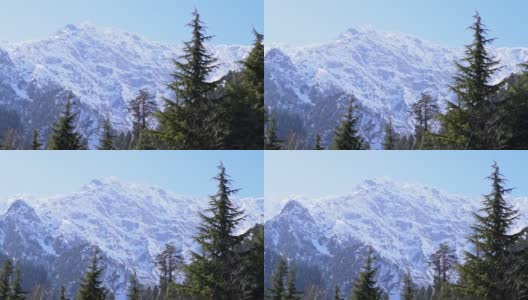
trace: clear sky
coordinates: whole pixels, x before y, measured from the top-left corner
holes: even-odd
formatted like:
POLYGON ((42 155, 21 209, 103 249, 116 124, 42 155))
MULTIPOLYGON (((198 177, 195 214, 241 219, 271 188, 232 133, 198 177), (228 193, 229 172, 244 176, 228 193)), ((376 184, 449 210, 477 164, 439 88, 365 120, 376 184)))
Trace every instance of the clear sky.
POLYGON ((209 28, 209 33, 216 35, 214 42, 220 44, 249 44, 253 41, 252 28, 263 31, 263 0, 229 0, 223 1, 209 0, 60 0, 20 0, 16 1, 3 1, 0 11, 0 40, 15 41, 44 38, 67 24, 78 24, 84 22, 90 22, 99 26, 115 27, 144 36, 150 39, 163 42, 178 43, 189 38, 189 29, 183 26, 189 22, 192 10, 196 7, 202 15, 203 20, 209 28))
POLYGON ((528 196, 528 151, 522 151, 338 151, 267 151, 265 155, 265 197, 274 199, 281 198, 291 195, 298 195, 310 197, 345 194, 351 191, 356 185, 364 180, 386 177, 401 181, 425 184, 453 194, 477 197, 490 191, 489 181, 485 179, 490 173, 493 160, 497 162, 510 187, 515 188, 512 195, 523 196, 528 196))
POLYGON ((243 197, 249 196, 258 197, 263 197, 263 151, 101 151, 0 151, 0 165, 2 169, 0 176, 0 199, 22 193, 43 196, 74 192, 93 179, 114 176, 124 181, 156 185, 180 195, 191 196, 207 196, 216 192, 216 184, 212 178, 217 175, 217 166, 221 160, 226 167, 227 173, 234 179, 233 187, 242 189, 237 195, 243 197))
POLYGON ((306 44, 327 41, 334 38, 351 26, 366 25, 371 25, 376 29, 409 33, 428 40, 446 45, 457 46, 467 44, 471 37, 469 31, 465 30, 471 23, 475 9, 479 10, 485 24, 489 27, 491 36, 498 38, 494 45, 503 46, 528 46, 528 36, 525 31, 528 24, 526 13, 528 9, 528 1, 522 0, 509 0, 505 1, 489 0, 444 0, 440 1, 418 0, 371 0, 367 1, 359 0, 265 0, 265 30, 268 42, 283 42, 291 44, 306 44))

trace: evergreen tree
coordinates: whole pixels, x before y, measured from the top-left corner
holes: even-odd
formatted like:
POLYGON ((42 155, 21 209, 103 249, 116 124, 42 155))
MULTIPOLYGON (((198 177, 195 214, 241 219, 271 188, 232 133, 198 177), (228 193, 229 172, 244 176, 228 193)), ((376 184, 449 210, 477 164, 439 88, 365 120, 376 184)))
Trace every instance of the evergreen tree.
POLYGON ((139 282, 135 270, 130 276, 129 280, 128 295, 127 293, 128 299, 129 300, 141 300, 142 288, 139 282))
POLYGON ((401 299, 404 300, 414 300, 415 298, 415 290, 414 285, 410 272, 407 272, 404 277, 403 281, 403 285, 401 299))
POLYGON ((367 258, 363 269, 360 273, 358 278, 354 284, 352 294, 352 299, 357 300, 379 300, 383 294, 379 287, 377 287, 376 277, 378 270, 378 268, 374 266, 374 252, 372 248, 373 247, 369 247, 367 258))
POLYGON ((334 292, 334 300, 345 300, 342 298, 341 291, 339 285, 336 284, 334 292))
POLYGON ((100 267, 100 260, 98 248, 94 247, 92 260, 89 268, 81 282, 79 288, 76 299, 79 300, 103 300, 107 299, 108 293, 107 289, 103 286, 103 280, 102 276, 104 271, 102 267, 100 267))
POLYGON ((157 108, 157 105, 153 96, 145 89, 141 89, 136 97, 129 102, 128 106, 128 110, 132 116, 133 130, 133 136, 135 141, 139 140, 140 133, 148 128, 148 120, 155 112, 157 108))
POLYGON ((39 131, 35 129, 33 131, 32 148, 32 150, 40 150, 42 143, 40 143, 40 138, 39 131))
POLYGON ((12 283, 12 287, 8 297, 9 300, 24 300, 25 298, 23 290, 22 292, 21 279, 21 273, 20 268, 21 267, 17 266, 12 283))
POLYGON ((13 263, 11 259, 7 258, 4 263, 4 265, 2 271, 0 275, 0 299, 7 300, 10 293, 11 289, 11 280, 13 273, 13 263))
POLYGON ((242 63, 243 69, 239 72, 231 72, 226 78, 226 82, 225 95, 223 101, 224 115, 223 119, 228 123, 224 126, 226 132, 226 136, 223 143, 223 149, 249 149, 262 150, 264 146, 264 127, 265 123, 264 112, 264 54, 263 35, 254 30, 255 40, 252 49, 247 58, 242 63))
POLYGON ((165 99, 165 109, 157 114, 159 125, 158 136, 167 147, 173 149, 217 149, 221 144, 222 132, 219 132, 217 111, 213 107, 212 95, 219 82, 207 80, 212 71, 217 67, 216 63, 217 59, 206 49, 205 43, 213 37, 205 34, 206 28, 202 22, 199 14, 196 9, 193 14, 193 19, 188 25, 192 30, 192 39, 184 43, 183 54, 174 63, 176 69, 172 75, 174 81, 169 84, 169 89, 175 93, 176 100, 165 99))
POLYGON ((286 295, 285 282, 287 278, 288 270, 288 265, 285 259, 280 258, 276 267, 276 269, 272 276, 272 286, 269 290, 269 298, 272 300, 284 300, 286 295))
POLYGON ((296 279, 296 274, 295 267, 293 266, 289 266, 288 279, 286 293, 284 300, 294 300, 298 299, 295 283, 296 279))
POLYGON ((271 118, 268 127, 266 136, 265 149, 266 150, 280 150, 281 148, 281 142, 278 138, 277 136, 276 119, 276 115, 274 111, 271 115, 271 118))
POLYGON ((394 150, 396 149, 397 139, 396 133, 394 131, 392 124, 392 120, 388 120, 390 121, 386 123, 385 128, 385 132, 383 145, 383 149, 386 150, 394 150))
POLYGON ((81 137, 75 130, 75 124, 77 115, 72 111, 71 95, 67 95, 67 100, 65 105, 65 109, 61 118, 54 124, 49 142, 48 143, 48 150, 79 150, 83 148, 81 137))
POLYGON ((169 243, 165 245, 165 249, 159 254, 156 257, 154 262, 160 272, 160 287, 164 292, 168 284, 174 283, 176 278, 176 274, 181 268, 183 264, 183 257, 181 254, 181 250, 177 249, 173 243, 169 243))
POLYGON ((494 172, 488 177, 491 181, 492 191, 484 196, 483 207, 479 213, 473 213, 477 223, 472 226, 473 232, 469 239, 476 253, 465 252, 465 262, 460 269, 461 280, 468 294, 476 295, 488 299, 513 299, 513 294, 508 285, 507 271, 511 265, 512 261, 509 251, 519 238, 518 234, 509 234, 511 228, 514 221, 518 216, 517 212, 503 197, 512 190, 503 186, 505 181, 498 166, 495 162, 492 167, 494 172))
POLYGON ((417 144, 421 145, 423 137, 428 133, 431 133, 431 129, 433 121, 437 118, 440 113, 440 110, 436 100, 430 94, 426 93, 422 93, 420 99, 411 106, 411 114, 413 115, 415 122, 415 136, 417 140, 417 144))
POLYGON ((318 133, 316 136, 316 141, 314 150, 325 150, 325 149, 321 144, 321 135, 318 133))
POLYGON ((334 144, 333 148, 336 150, 359 150, 362 148, 363 144, 362 138, 359 136, 357 127, 359 124, 359 118, 354 116, 354 99, 352 98, 349 105, 348 112, 344 118, 341 123, 335 131, 334 144))
POLYGON ((238 209, 232 202, 230 198, 237 190, 231 188, 231 182, 223 164, 219 164, 219 174, 214 178, 218 183, 218 193, 210 197, 209 207, 206 211, 206 214, 200 213, 202 223, 198 228, 198 234, 194 239, 200 246, 202 253, 191 252, 192 262, 187 268, 190 284, 194 289, 198 288, 208 297, 216 299, 231 299, 240 298, 237 289, 240 283, 235 272, 243 261, 238 250, 245 236, 234 233, 237 226, 244 218, 244 212, 238 209))
POLYGON ((114 138, 114 134, 110 121, 108 117, 106 117, 103 123, 103 132, 100 139, 100 145, 98 149, 101 150, 115 150, 113 143, 114 138))
POLYGON ((495 149, 501 147, 503 133, 498 123, 497 104, 493 101, 492 96, 500 89, 500 84, 495 85, 490 84, 492 77, 497 70, 499 62, 493 59, 486 48, 493 40, 486 38, 486 30, 477 11, 474 17, 475 21, 470 28, 473 32, 473 42, 466 47, 465 56, 462 60, 462 63, 456 62, 458 72, 454 77, 454 83, 451 87, 452 91, 456 94, 458 103, 448 103, 447 113, 440 118, 445 132, 442 136, 446 143, 454 148, 467 149, 495 149))
POLYGON ((16 134, 14 129, 12 128, 8 128, 5 135, 2 145, 2 150, 15 150, 16 146, 15 145, 16 134))
POLYGON ((443 286, 449 282, 451 275, 454 271, 458 263, 458 259, 456 255, 455 250, 449 246, 448 242, 444 242, 439 245, 437 250, 429 256, 428 265, 432 268, 434 289, 435 289, 435 293, 440 292, 443 286))
POLYGON ((69 300, 69 299, 66 295, 66 289, 64 285, 64 284, 61 285, 60 300, 69 300))

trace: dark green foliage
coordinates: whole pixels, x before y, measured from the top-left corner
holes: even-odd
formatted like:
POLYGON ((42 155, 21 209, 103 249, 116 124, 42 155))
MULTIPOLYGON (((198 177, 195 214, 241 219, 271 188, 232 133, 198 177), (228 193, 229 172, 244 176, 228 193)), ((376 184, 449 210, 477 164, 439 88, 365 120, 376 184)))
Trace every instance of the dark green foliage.
POLYGON ((13 273, 13 264, 12 260, 8 258, 8 259, 5 260, 3 268, 1 273, 0 274, 0 299, 8 299, 11 289, 11 281, 13 273))
POLYGON ((109 293, 103 284, 103 280, 102 276, 104 271, 102 267, 100 267, 100 260, 99 251, 95 246, 94 248, 92 260, 90 266, 88 270, 85 274, 83 279, 81 280, 79 288, 76 299, 79 300, 106 300, 109 293))
POLYGON ((352 98, 349 105, 348 111, 341 123, 338 127, 335 132, 334 143, 333 148, 336 150, 358 150, 362 149, 363 145, 363 141, 358 132, 359 118, 354 115, 354 99, 352 98))
POLYGON ((499 98, 504 100, 504 104, 501 111, 501 119, 504 120, 504 125, 507 129, 507 140, 505 148, 508 149, 528 149, 528 74, 525 70, 524 74, 514 74, 507 78, 504 85, 499 92, 499 98))
POLYGON ((451 148, 462 149, 496 149, 502 147, 504 136, 499 124, 497 106, 500 104, 493 101, 493 95, 499 90, 500 86, 490 84, 492 76, 498 69, 498 64, 488 52, 486 48, 493 40, 486 38, 486 30, 477 11, 474 17, 475 21, 470 28, 474 32, 472 44, 466 46, 465 57, 462 59, 462 63, 456 62, 458 72, 454 77, 454 83, 451 87, 452 91, 456 94, 458 103, 448 103, 448 109, 445 115, 441 116, 444 132, 442 136, 443 142, 451 148))
POLYGON ((377 286, 376 275, 377 277, 378 268, 374 264, 374 251, 370 246, 369 249, 366 261, 362 271, 360 272, 359 276, 354 283, 352 293, 351 299, 358 300, 376 300, 381 299, 383 293, 381 289, 377 286))
POLYGON ((168 284, 174 283, 178 272, 181 270, 183 263, 183 258, 181 254, 181 250, 177 249, 173 243, 167 243, 163 251, 156 256, 155 260, 155 264, 158 269, 160 273, 160 287, 163 292, 167 288, 168 284))
POLYGON ((25 294, 22 290, 21 279, 21 275, 20 266, 17 266, 15 272, 12 282, 12 287, 8 297, 9 300, 24 300, 25 298, 24 294, 25 294))
POLYGON ((476 253, 465 252, 465 263, 460 267, 461 282, 465 288, 466 293, 491 299, 513 299, 513 294, 508 284, 508 270, 512 263, 512 257, 509 251, 519 239, 519 235, 513 235, 509 234, 513 222, 518 216, 517 212, 503 197, 512 190, 504 187, 505 181, 500 173, 498 165, 494 163, 492 167, 493 171, 489 178, 491 181, 492 191, 484 196, 483 207, 479 213, 473 213, 477 223, 472 226, 473 234, 468 238, 476 253))
POLYGON ((237 272, 242 261, 241 255, 237 252, 245 236, 234 234, 235 227, 244 219, 243 213, 232 202, 230 198, 237 190, 231 188, 231 182, 223 164, 219 164, 219 174, 214 178, 218 183, 218 193, 210 197, 209 207, 205 213, 199 213, 202 223, 198 228, 198 235, 193 239, 200 245, 201 253, 191 252, 192 262, 187 268, 187 278, 194 293, 216 299, 235 299, 239 297, 240 292, 238 288, 240 284, 237 272))
POLYGON ((277 133, 276 115, 274 111, 271 115, 270 121, 267 130, 265 145, 264 146, 265 150, 280 150, 281 148, 281 141, 277 138, 277 133))
POLYGON ((66 290, 64 285, 61 285, 60 300, 69 300, 69 299, 66 294, 66 290))
POLYGON ((59 119, 53 126, 52 133, 48 145, 48 150, 78 150, 83 149, 83 145, 80 134, 75 131, 75 125, 77 116, 72 110, 71 95, 68 95, 63 114, 59 119))
POLYGON ((288 271, 288 265, 285 260, 281 258, 278 263, 274 272, 272 276, 272 286, 268 292, 269 299, 274 300, 284 300, 286 293, 285 283, 287 279, 288 271))
POLYGON ((115 148, 113 144, 114 136, 114 132, 111 126, 111 124, 109 119, 108 117, 104 119, 103 126, 103 131, 100 140, 100 145, 98 149, 101 150, 115 150, 115 148))
POLYGON ((295 266, 289 266, 288 279, 285 297, 283 298, 286 300, 295 300, 300 299, 298 296, 298 292, 297 292, 295 283, 296 279, 296 275, 295 266))
POLYGON ((418 145, 421 145, 424 134, 430 133, 432 129, 432 125, 433 121, 437 118, 440 112, 439 107, 436 100, 430 94, 426 93, 422 93, 421 98, 411 106, 411 113, 415 121, 415 135, 418 145))
POLYGON ((241 246, 237 251, 242 256, 242 261, 236 272, 239 274, 239 282, 240 280, 239 288, 241 292, 241 298, 246 299, 264 299, 264 226, 261 224, 257 224, 245 234, 245 238, 241 246))
POLYGON ((446 284, 450 282, 450 279, 458 263, 458 259, 456 255, 455 250, 449 246, 448 242, 444 242, 439 245, 437 250, 431 254, 428 260, 428 263, 432 270, 433 276, 433 281, 435 293, 441 292, 442 287, 446 284))
POLYGON ((223 118, 227 124, 224 127, 226 131, 226 135, 224 139, 222 148, 231 149, 249 149, 262 150, 264 146, 264 126, 265 122, 264 115, 264 54, 263 35, 254 31, 255 39, 252 50, 247 58, 242 63, 244 68, 239 72, 232 72, 226 79, 226 86, 222 105, 225 117, 223 118))
POLYGON ((157 106, 154 98, 147 90, 143 89, 139 91, 138 96, 131 100, 128 105, 128 109, 132 116, 133 127, 133 131, 134 140, 137 141, 141 132, 148 128, 148 122, 149 118, 153 115, 157 108, 157 106))
POLYGON ((339 285, 336 285, 335 287, 333 300, 345 300, 342 297, 341 291, 339 285))
POLYGON ((396 148, 397 143, 398 139, 396 134, 392 125, 392 120, 388 120, 390 121, 386 123, 385 128, 385 132, 383 145, 383 149, 386 150, 395 150, 396 148))
POLYGON ((31 149, 34 150, 40 150, 42 146, 42 143, 40 143, 40 136, 39 131, 35 129, 34 131, 33 129, 33 136, 31 149))
POLYGON ((210 74, 216 67, 216 60, 206 48, 205 43, 213 37, 205 35, 205 27, 201 21, 199 13, 195 10, 193 14, 193 19, 188 25, 192 30, 192 39, 184 44, 183 53, 174 63, 176 69, 172 76, 174 81, 169 84, 169 89, 175 93, 176 100, 165 99, 165 109, 157 114, 159 125, 157 136, 168 149, 217 149, 221 145, 224 132, 218 128, 219 116, 214 108, 213 93, 219 83, 207 81, 210 74))
POLYGON ((403 287, 401 291, 402 292, 401 297, 402 300, 414 300, 415 294, 415 289, 410 272, 407 272, 404 276, 403 283, 403 287))
POLYGON ((142 289, 141 285, 139 282, 135 271, 130 275, 129 280, 128 293, 127 295, 129 300, 139 300, 141 299, 142 289))
POLYGON ((6 134, 3 141, 2 140, 2 145, 1 149, 4 150, 15 150, 16 148, 15 144, 16 134, 14 130, 15 129, 9 128, 6 132, 6 134))
POLYGON ((316 140, 314 150, 325 150, 325 149, 321 144, 321 137, 319 133, 316 136, 316 140))

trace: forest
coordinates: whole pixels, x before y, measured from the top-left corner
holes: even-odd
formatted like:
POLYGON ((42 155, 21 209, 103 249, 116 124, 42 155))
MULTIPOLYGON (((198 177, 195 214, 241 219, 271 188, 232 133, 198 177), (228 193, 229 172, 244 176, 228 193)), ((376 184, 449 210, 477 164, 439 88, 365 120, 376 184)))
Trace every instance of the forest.
MULTIPOLYGON (((258 224, 239 236, 234 233, 240 222, 244 220, 246 214, 232 203, 231 198, 238 190, 231 187, 231 181, 224 166, 220 163, 218 175, 214 178, 218 187, 218 192, 210 197, 208 209, 200 214, 201 224, 197 227, 194 239, 197 250, 189 253, 190 260, 185 259, 181 249, 173 243, 167 243, 160 253, 153 258, 159 279, 158 285, 147 285, 142 283, 134 270, 127 274, 128 280, 125 284, 127 290, 126 299, 134 300, 205 299, 264 299, 264 280, 263 276, 264 256, 264 230, 262 224, 258 224)), ((8 257, 4 258, 3 266, 0 273, 0 300, 45 299, 60 299, 95 300, 116 299, 116 295, 104 284, 105 264, 104 257, 98 248, 94 245, 90 262, 82 278, 74 285, 76 293, 68 294, 72 289, 62 282, 54 282, 52 277, 46 285, 34 279, 44 271, 37 267, 29 268, 8 257), (21 278, 30 278, 34 284, 29 289, 24 289, 25 284, 21 278)))
MULTIPOLYGON (((399 288, 403 300, 438 300, 442 299, 455 300, 468 300, 487 299, 491 300, 510 299, 515 300, 528 299, 528 225, 524 224, 524 229, 515 233, 513 226, 514 222, 519 216, 519 212, 507 201, 507 194, 512 190, 506 186, 506 180, 500 172, 499 166, 494 162, 489 178, 491 191, 483 196, 481 209, 473 213, 474 219, 471 229, 471 234, 466 238, 472 250, 464 252, 464 257, 458 257, 450 241, 443 241, 428 258, 426 262, 432 276, 432 284, 425 286, 415 284, 411 275, 412 271, 408 266, 400 266, 403 271, 399 288)), ((315 284, 302 291, 297 290, 296 281, 304 274, 296 274, 295 262, 283 258, 278 260, 270 281, 270 286, 266 291, 267 298, 276 300, 295 299, 325 299, 344 300, 347 294, 349 300, 370 300, 389 299, 388 292, 378 285, 379 268, 376 262, 376 252, 370 247, 358 277, 350 279, 353 288, 344 292, 338 284, 330 291, 315 284)))
MULTIPOLYGON (((103 150, 127 150, 131 149, 144 150, 179 150, 198 149, 202 150, 229 149, 263 149, 264 119, 264 54, 263 35, 254 30, 254 42, 251 51, 243 61, 238 62, 240 66, 239 70, 231 71, 220 79, 215 81, 210 80, 211 72, 218 67, 217 60, 207 48, 207 43, 214 37, 208 35, 199 13, 196 9, 192 15, 192 21, 187 25, 191 30, 193 36, 184 44, 181 56, 173 59, 174 70, 167 88, 175 97, 163 99, 164 107, 158 107, 151 91, 144 89, 137 91, 137 96, 128 102, 128 110, 132 125, 131 131, 118 132, 112 128, 109 115, 102 112, 104 119, 100 126, 100 139, 96 149, 103 150)), ((23 135, 23 131, 31 131, 16 112, 5 108, 0 108, 1 149, 8 150, 26 149, 30 150, 85 150, 89 148, 88 141, 77 129, 78 114, 75 109, 76 97, 71 92, 65 91, 65 104, 62 112, 54 124, 50 124, 51 132, 50 137, 41 137, 41 133, 36 129, 32 129, 32 138, 29 142, 23 135)))
MULTIPOLYGON (((491 53, 489 46, 495 40, 488 37, 488 31, 478 12, 474 15, 474 23, 468 28, 472 31, 473 41, 465 47, 463 59, 453 62, 456 70, 449 88, 455 96, 455 102, 445 101, 445 112, 440 109, 438 100, 425 91, 417 101, 410 106, 409 113, 415 126, 414 133, 410 135, 400 134, 394 128, 390 117, 382 125, 382 150, 487 150, 510 149, 528 149, 528 65, 523 65, 526 71, 512 74, 500 82, 493 84, 493 78, 500 70, 500 62, 491 53)), ((333 132, 333 143, 327 147, 321 146, 321 133, 316 134, 313 141, 299 141, 300 137, 296 135, 297 129, 279 138, 276 128, 284 126, 295 128, 287 122, 295 123, 291 116, 282 118, 281 126, 277 125, 278 120, 276 111, 272 111, 266 127, 265 148, 271 150, 287 149, 344 150, 366 150, 371 148, 362 136, 359 128, 360 120, 355 98, 351 97, 347 111, 333 132)))

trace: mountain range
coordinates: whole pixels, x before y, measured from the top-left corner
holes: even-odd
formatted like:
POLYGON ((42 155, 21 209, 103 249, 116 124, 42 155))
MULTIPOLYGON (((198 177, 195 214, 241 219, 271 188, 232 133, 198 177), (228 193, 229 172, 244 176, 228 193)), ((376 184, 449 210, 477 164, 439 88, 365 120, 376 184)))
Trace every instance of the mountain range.
MULTIPOLYGON (((266 279, 270 276, 279 256, 286 258, 296 265, 298 272, 298 286, 302 290, 310 284, 316 284, 332 292, 335 284, 339 284, 344 292, 348 294, 352 283, 363 265, 369 245, 375 250, 380 270, 377 282, 395 299, 398 297, 403 274, 410 271, 415 283, 424 286, 432 283, 432 275, 427 263, 428 256, 444 241, 456 250, 459 260, 464 258, 463 252, 471 250, 467 238, 471 231, 470 227, 474 222, 473 213, 481 207, 481 199, 450 194, 432 187, 414 183, 399 182, 388 178, 366 180, 354 188, 347 195, 311 198, 297 196, 284 198, 280 201, 266 201, 265 243, 267 259, 265 267, 266 279)), ((514 231, 519 231, 528 225, 528 197, 514 197, 509 200, 521 214, 514 226, 514 231)))
MULTIPOLYGON (((199 212, 204 212, 209 202, 208 197, 189 197, 177 195, 159 187, 123 182, 115 178, 94 179, 75 193, 50 197, 36 197, 24 196, 2 201, 0 216, 0 253, 13 257, 42 271, 52 283, 64 283, 72 295, 90 260, 94 246, 99 248, 104 258, 105 266, 105 285, 118 296, 126 294, 125 284, 129 274, 135 270, 139 279, 143 284, 152 286, 158 283, 158 275, 152 259, 159 253, 166 243, 172 242, 179 248, 187 261, 189 260, 189 250, 197 250, 193 237, 200 222, 199 212)), ((237 230, 241 234, 261 221, 263 210, 263 198, 234 199, 235 205, 244 210, 247 217, 237 230)))
MULTIPOLYGON (((462 57, 464 47, 447 47, 403 33, 380 31, 368 26, 350 28, 331 41, 305 46, 295 46, 275 43, 267 44, 265 56, 265 102, 270 109, 278 112, 278 126, 283 137, 293 131, 304 138, 304 147, 312 147, 317 133, 321 134, 325 144, 329 145, 333 136, 333 131, 345 112, 351 97, 355 97, 361 119, 360 129, 363 136, 375 149, 381 148, 383 126, 390 118, 397 132, 401 134, 410 134, 414 132, 413 121, 409 113, 410 106, 418 100, 422 92, 427 92, 436 97, 441 108, 445 107, 446 101, 454 101, 454 96, 449 87, 456 70, 454 62, 462 57)), ((501 62, 501 70, 495 74, 494 81, 499 82, 512 73, 521 71, 519 64, 528 62, 528 48, 502 48, 490 48, 491 53, 501 62)))
MULTIPOLYGON (((136 96, 140 89, 147 89, 154 95, 159 105, 163 103, 163 97, 175 97, 167 90, 167 85, 171 80, 170 74, 174 71, 173 59, 180 57, 182 45, 171 45, 149 40, 139 35, 112 28, 101 28, 89 23, 77 25, 69 24, 43 40, 0 43, 0 109, 17 111, 20 121, 13 121, 9 124, 1 124, 2 128, 10 126, 23 131, 27 143, 32 129, 38 129, 44 137, 49 135, 50 127, 63 109, 66 91, 72 92, 76 101, 76 110, 79 114, 78 129, 87 139, 92 147, 98 144, 102 119, 108 116, 116 130, 123 131, 131 129, 131 121, 127 108, 128 102, 136 96)), ((218 60, 218 67, 211 75, 211 80, 219 79, 230 71, 240 68, 238 62, 247 55, 251 46, 237 45, 222 45, 208 44, 208 48, 218 60)))

